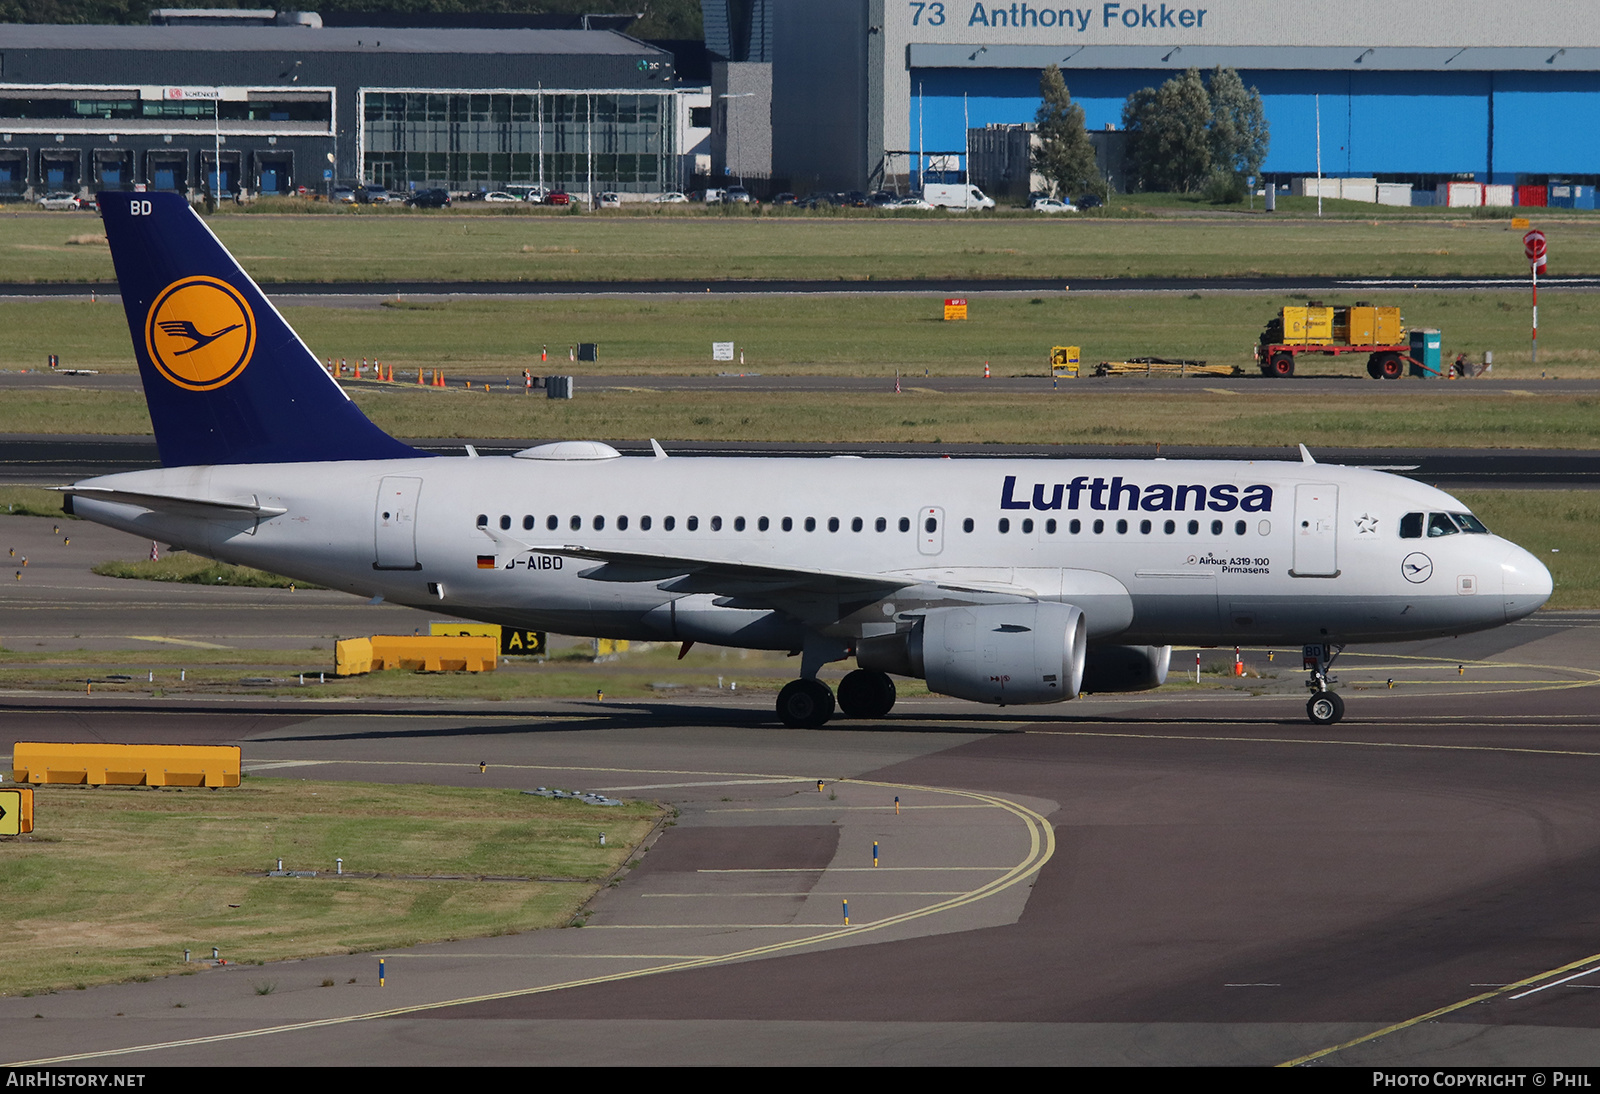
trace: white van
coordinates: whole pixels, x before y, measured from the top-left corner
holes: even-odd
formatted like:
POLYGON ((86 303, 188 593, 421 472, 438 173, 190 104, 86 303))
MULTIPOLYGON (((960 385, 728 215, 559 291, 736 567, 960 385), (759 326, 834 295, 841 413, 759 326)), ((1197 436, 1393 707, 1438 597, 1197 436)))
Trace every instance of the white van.
POLYGON ((978 188, 968 183, 946 184, 930 184, 924 186, 923 200, 937 208, 956 209, 989 209, 995 207, 995 201, 987 196, 978 188))

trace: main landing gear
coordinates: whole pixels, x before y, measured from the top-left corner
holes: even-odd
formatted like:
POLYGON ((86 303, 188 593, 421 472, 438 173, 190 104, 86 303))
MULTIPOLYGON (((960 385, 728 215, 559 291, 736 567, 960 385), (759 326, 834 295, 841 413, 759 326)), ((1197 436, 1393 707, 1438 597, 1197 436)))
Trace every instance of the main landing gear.
POLYGON ((793 680, 780 691, 776 705, 778 717, 789 728, 815 729, 825 725, 837 710, 848 718, 873 719, 885 717, 895 704, 896 692, 892 677, 878 671, 858 669, 847 674, 839 684, 837 695, 822 681, 814 678, 793 680))
POLYGON ((1331 665, 1344 648, 1342 644, 1329 645, 1307 645, 1303 647, 1303 666, 1312 675, 1306 685, 1312 693, 1306 707, 1308 719, 1315 725, 1331 725, 1339 722, 1344 714, 1345 705, 1343 699, 1331 689, 1332 679, 1330 675, 1331 665))

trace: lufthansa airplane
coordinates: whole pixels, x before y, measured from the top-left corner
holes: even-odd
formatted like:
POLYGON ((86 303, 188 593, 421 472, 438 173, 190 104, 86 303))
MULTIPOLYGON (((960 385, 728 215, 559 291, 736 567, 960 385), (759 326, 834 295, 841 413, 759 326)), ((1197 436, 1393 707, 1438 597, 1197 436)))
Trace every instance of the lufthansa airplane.
POLYGON ((819 727, 831 717, 882 718, 895 703, 894 675, 921 678, 934 693, 990 704, 1055 703, 1089 692, 1142 690, 1164 682, 1172 645, 1296 644, 1305 646, 1311 721, 1338 722, 1345 706, 1331 686, 1330 663, 1345 644, 1445 636, 1497 626, 1535 612, 1553 591, 1549 571, 1525 550, 1493 534, 1456 499, 1424 484, 1373 471, 1301 462, 1016 459, 704 458, 624 457, 605 443, 569 440, 494 458, 430 456, 386 435, 362 414, 193 210, 176 194, 114 192, 98 196, 163 467, 84 480, 64 489, 75 515, 215 558, 451 616, 570 634, 790 651, 800 656, 798 676, 778 693, 777 715, 787 726, 819 727), (835 692, 816 677, 824 664, 855 659, 835 692))

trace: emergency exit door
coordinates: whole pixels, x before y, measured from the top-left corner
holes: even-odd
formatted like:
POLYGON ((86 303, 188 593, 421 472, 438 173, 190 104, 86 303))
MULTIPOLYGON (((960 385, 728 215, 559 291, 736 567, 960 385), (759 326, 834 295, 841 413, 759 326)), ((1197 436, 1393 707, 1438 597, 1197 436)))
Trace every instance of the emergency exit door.
POLYGON ((382 479, 376 500, 375 519, 375 553, 374 570, 417 570, 421 568, 417 560, 415 540, 417 505, 421 483, 419 478, 392 476, 382 479))
POLYGON ((1338 575, 1337 554, 1337 529, 1338 487, 1330 484, 1301 484, 1296 487, 1295 495, 1293 564, 1289 575, 1296 577, 1332 577, 1338 575))

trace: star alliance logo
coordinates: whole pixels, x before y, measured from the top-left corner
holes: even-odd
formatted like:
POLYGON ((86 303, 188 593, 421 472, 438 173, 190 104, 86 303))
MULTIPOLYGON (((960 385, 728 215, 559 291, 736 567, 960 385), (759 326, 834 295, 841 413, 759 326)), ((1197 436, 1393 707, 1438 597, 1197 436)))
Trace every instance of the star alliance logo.
POLYGON ((1379 519, 1365 513, 1355 520, 1358 536, 1371 536, 1377 534, 1379 519))

